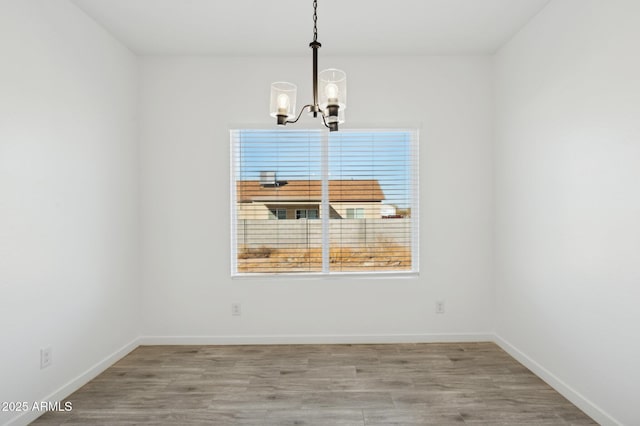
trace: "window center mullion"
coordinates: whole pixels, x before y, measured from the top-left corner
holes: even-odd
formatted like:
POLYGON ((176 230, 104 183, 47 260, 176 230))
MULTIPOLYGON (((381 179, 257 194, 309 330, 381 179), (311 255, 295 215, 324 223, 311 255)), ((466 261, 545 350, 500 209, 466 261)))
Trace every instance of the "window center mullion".
POLYGON ((330 263, 330 238, 329 234, 330 230, 329 173, 329 144, 328 140, 329 136, 329 132, 322 132, 321 149, 321 213, 320 215, 322 227, 322 273, 329 273, 330 263))

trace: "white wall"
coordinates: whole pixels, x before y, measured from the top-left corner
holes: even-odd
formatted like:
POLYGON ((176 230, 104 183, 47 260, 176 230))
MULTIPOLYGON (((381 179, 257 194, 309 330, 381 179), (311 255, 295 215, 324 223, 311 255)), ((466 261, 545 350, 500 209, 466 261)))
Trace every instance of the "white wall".
POLYGON ((640 61, 638 52, 640 3, 635 0, 554 0, 513 40, 496 57, 496 282, 497 332, 506 348, 526 359, 545 377, 602 423, 640 424, 640 410, 637 403, 640 387, 640 340, 638 336, 640 288, 640 61))
POLYGON ((257 342, 427 340, 450 337, 483 339, 492 329, 492 133, 491 60, 485 57, 435 57, 321 58, 321 68, 330 64, 345 70, 349 77, 349 107, 346 117, 353 127, 420 126, 421 136, 421 273, 419 279, 334 279, 328 280, 276 279, 231 280, 229 250, 229 127, 276 127, 268 115, 269 88, 272 81, 286 80, 298 83, 300 105, 311 98, 311 53, 302 57, 265 58, 151 57, 141 59, 141 141, 143 292, 143 335, 160 337, 146 342, 257 342), (446 299, 446 315, 435 315, 435 300, 446 299), (242 303, 242 317, 231 317, 231 303, 242 303))
MULTIPOLYGON (((48 396, 64 396, 80 383, 72 381, 97 365, 107 357, 124 349, 139 335, 137 306, 139 302, 138 271, 137 146, 136 142, 137 72, 136 58, 66 0, 10 0, 0 2, 0 326, 0 401, 39 401, 48 396), (53 347, 53 366, 40 371, 40 348, 47 345, 53 347)), ((15 413, 0 412, 0 425, 15 417, 15 413)), ((34 416, 24 416, 17 423, 26 422, 34 416)))

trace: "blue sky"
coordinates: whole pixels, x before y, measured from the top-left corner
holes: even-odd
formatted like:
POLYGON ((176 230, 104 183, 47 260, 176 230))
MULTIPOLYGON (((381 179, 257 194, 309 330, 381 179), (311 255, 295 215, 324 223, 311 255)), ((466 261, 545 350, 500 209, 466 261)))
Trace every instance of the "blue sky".
POLYGON ((258 180, 262 171, 275 171, 278 180, 313 179, 321 180, 322 168, 322 147, 323 139, 328 136, 328 157, 329 179, 375 179, 379 181, 386 198, 385 203, 395 204, 399 207, 407 207, 410 203, 410 196, 412 164, 412 133, 408 131, 379 131, 371 132, 347 130, 349 131, 329 132, 318 130, 242 130, 238 132, 240 143, 235 145, 236 164, 240 167, 236 171, 236 180, 258 180))

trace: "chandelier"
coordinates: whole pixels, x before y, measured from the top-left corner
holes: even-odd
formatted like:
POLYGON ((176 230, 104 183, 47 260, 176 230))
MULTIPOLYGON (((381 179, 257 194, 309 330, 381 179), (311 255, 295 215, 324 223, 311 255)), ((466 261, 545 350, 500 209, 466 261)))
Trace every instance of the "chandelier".
POLYGON ((313 7, 314 11, 313 18, 314 25, 313 32, 313 40, 309 45, 313 53, 313 66, 312 70, 313 82, 313 103, 305 105, 296 116, 296 85, 286 82, 275 82, 271 84, 270 115, 277 119, 277 125, 295 124, 300 118, 303 112, 308 109, 310 114, 316 118, 320 115, 325 126, 331 131, 337 131, 339 124, 344 123, 344 111, 346 107, 346 73, 337 69, 325 69, 318 74, 318 50, 322 45, 317 40, 317 0, 313 0, 313 7))

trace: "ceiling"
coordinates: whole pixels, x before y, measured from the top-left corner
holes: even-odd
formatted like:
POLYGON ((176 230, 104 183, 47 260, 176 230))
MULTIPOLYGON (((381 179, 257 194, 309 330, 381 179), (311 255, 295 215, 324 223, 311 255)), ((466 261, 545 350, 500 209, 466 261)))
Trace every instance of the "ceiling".
MULTIPOLYGON (((313 14, 312 0, 72 0, 76 5, 138 55, 299 55, 308 53, 308 43, 312 40, 313 14)), ((318 0, 318 40, 323 44, 322 55, 477 55, 492 54, 507 41, 551 0, 318 0)))

